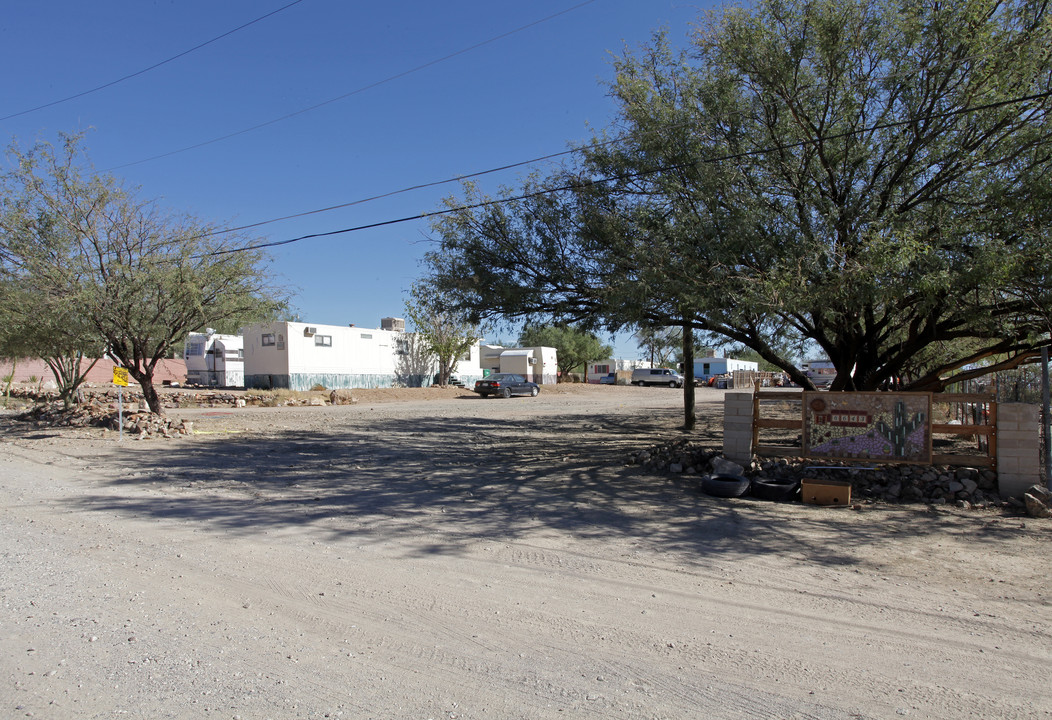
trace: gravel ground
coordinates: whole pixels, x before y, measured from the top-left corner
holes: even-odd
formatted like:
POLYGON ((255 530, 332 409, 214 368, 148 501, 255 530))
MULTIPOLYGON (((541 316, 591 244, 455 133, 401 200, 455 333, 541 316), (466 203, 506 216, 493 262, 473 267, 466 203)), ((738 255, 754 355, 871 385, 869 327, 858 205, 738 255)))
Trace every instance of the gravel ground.
MULTIPOLYGON (((699 493, 695 477, 654 475, 623 462, 628 452, 680 437, 680 393, 657 387, 550 387, 537 398, 481 399, 459 390, 364 392, 354 406, 170 410, 195 423, 192 437, 118 441, 113 431, 30 427, 0 413, 0 717, 87 718, 891 718, 1052 718, 1050 607, 1047 577, 1052 521, 927 506, 866 506, 863 511, 712 498, 699 493)), ((700 391, 698 440, 719 445, 722 392, 700 391)))

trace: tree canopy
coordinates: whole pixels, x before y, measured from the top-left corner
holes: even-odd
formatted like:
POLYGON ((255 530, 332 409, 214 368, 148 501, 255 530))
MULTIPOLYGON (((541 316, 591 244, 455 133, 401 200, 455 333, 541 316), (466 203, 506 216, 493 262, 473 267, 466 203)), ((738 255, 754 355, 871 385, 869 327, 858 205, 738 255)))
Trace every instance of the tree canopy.
POLYGON ((905 377, 907 388, 939 390, 956 380, 1018 365, 1049 343, 1052 249, 1049 231, 1052 136, 1049 125, 1052 27, 1046 3, 1035 0, 965 0, 955 3, 909 3, 886 0, 762 0, 749 9, 730 7, 701 20, 685 52, 673 50, 665 34, 617 59, 611 89, 620 109, 615 124, 581 149, 579 163, 547 177, 530 178, 495 204, 468 185, 464 206, 435 224, 449 272, 431 277, 477 313, 579 321, 612 329, 633 325, 690 327, 707 341, 745 346, 807 387, 790 348, 819 348, 838 368, 833 389, 875 389, 890 378, 905 377))
POLYGON ((155 202, 141 200, 110 176, 93 174, 84 159, 77 136, 66 136, 60 149, 44 143, 27 150, 12 146, 8 154, 15 168, 3 176, 0 219, 0 282, 19 291, 19 301, 0 305, 4 322, 26 331, 6 338, 24 351, 47 358, 75 353, 97 358, 99 351, 123 365, 140 385, 152 412, 163 411, 153 383, 154 368, 193 330, 221 322, 245 323, 266 317, 285 304, 281 292, 265 271, 263 255, 245 248, 245 238, 193 218, 168 213, 155 202))
MULTIPOLYGON (((423 282, 416 282, 412 286, 404 306, 407 315, 415 327, 421 342, 412 341, 414 353, 420 359, 427 359, 428 366, 433 361, 438 365, 437 384, 443 387, 448 385, 458 362, 481 337, 478 325, 472 321, 440 292, 423 282)), ((439 258, 430 259, 433 268, 439 258)))

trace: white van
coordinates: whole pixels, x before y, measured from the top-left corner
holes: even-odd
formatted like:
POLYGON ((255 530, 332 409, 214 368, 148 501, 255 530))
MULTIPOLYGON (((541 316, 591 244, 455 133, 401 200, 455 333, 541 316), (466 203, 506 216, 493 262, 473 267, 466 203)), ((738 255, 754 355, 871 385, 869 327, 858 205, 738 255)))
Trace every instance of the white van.
POLYGON ((670 387, 683 387, 683 377, 675 371, 667 368, 651 368, 649 369, 635 369, 632 373, 631 384, 639 386, 652 385, 666 385, 670 387))

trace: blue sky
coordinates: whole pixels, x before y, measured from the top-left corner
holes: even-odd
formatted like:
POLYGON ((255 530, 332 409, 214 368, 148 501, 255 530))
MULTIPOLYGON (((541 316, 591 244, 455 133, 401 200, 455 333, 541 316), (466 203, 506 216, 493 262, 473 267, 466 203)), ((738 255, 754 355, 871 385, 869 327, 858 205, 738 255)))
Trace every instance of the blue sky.
MULTIPOLYGON (((559 152, 609 123, 613 107, 604 84, 612 78, 611 54, 647 41, 653 31, 666 26, 675 42, 682 42, 710 3, 646 0, 535 0, 529 3, 475 0, 370 2, 303 0, 243 29, 125 81, 33 112, 26 111, 97 87, 153 66, 287 5, 293 0, 105 0, 98 2, 7 0, 0 22, 0 66, 4 67, 0 128, 5 143, 55 139, 59 132, 87 131, 85 144, 96 169, 108 170, 174 210, 237 226, 331 206, 559 152), (324 102, 322 107, 270 122, 324 102)), ((295 307, 303 321, 376 327, 383 316, 402 316, 406 288, 422 272, 418 260, 429 247, 430 226, 423 220, 292 244, 272 251, 275 283, 293 289, 295 307)), ((254 230, 260 240, 272 241, 406 217, 435 210, 459 185, 451 183, 329 212, 266 225, 254 230)), ((530 167, 482 178, 484 190, 515 183, 530 167)), ((631 358, 638 354, 630 337, 615 339, 615 355, 631 358)))

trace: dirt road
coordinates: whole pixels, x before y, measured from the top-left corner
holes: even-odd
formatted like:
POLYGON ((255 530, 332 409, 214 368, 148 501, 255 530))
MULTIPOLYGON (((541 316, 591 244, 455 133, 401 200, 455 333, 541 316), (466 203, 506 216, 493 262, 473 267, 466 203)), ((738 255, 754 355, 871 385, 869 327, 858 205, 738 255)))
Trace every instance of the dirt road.
MULTIPOLYGON (((458 397, 326 407, 171 411, 194 421, 197 434, 187 438, 116 442, 115 432, 26 428, 0 414, 0 717, 75 718, 891 718, 1052 718, 1049 568, 1052 523, 994 513, 919 506, 868 506, 861 512, 706 497, 688 476, 657 476, 623 462, 627 451, 679 436, 679 393, 665 389, 590 387, 507 400, 458 397)), ((701 395, 702 436, 718 439, 719 393, 701 395)))

